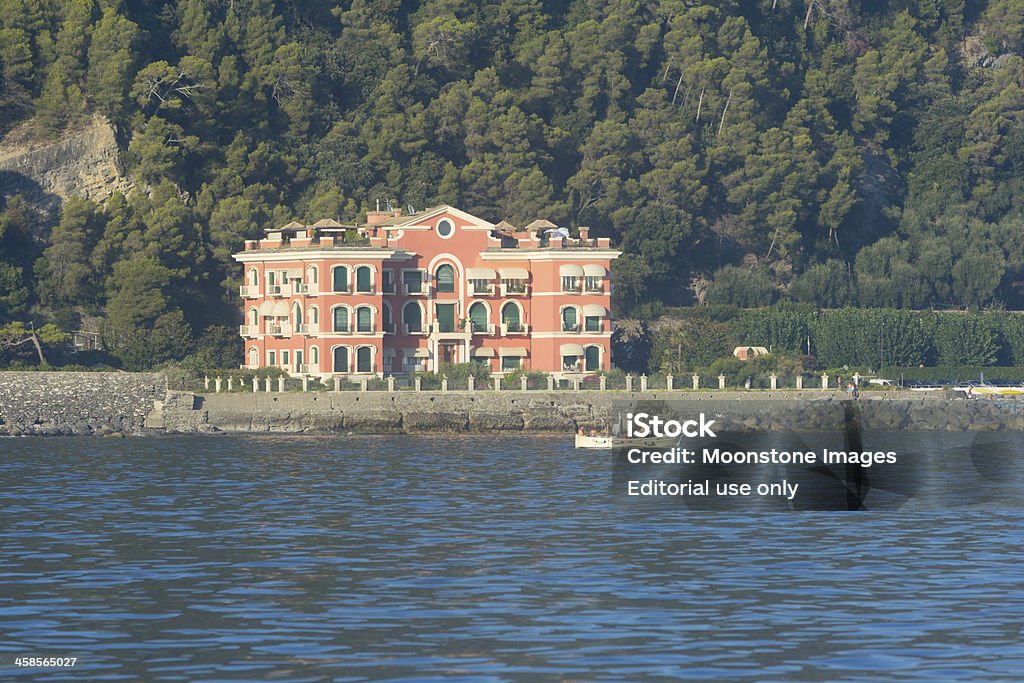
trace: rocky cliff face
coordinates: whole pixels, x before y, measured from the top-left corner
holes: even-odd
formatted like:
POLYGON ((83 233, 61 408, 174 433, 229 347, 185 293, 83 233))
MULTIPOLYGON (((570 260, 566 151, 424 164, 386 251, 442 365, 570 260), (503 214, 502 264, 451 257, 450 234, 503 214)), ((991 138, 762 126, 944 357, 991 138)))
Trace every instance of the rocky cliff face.
POLYGON ((116 192, 126 193, 135 186, 119 161, 119 151, 112 126, 104 119, 96 115, 89 124, 68 132, 59 140, 47 142, 32 140, 30 123, 26 123, 12 131, 0 141, 0 196, 20 194, 40 209, 46 219, 54 219, 59 216, 60 203, 71 197, 82 197, 101 202, 116 192))

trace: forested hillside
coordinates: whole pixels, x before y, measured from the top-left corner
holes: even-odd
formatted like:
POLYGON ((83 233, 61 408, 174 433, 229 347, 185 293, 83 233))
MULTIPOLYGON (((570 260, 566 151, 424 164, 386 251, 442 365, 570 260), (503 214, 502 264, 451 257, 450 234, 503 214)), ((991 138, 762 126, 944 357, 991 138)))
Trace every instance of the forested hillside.
POLYGON ((754 306, 788 298, 821 306, 1024 307, 1024 4, 1019 0, 905 0, 890 2, 823 0, 649 0, 352 2, 245 0, 0 0, 0 135, 29 120, 38 138, 54 138, 98 111, 115 125, 137 192, 105 202, 71 201, 46 243, 38 238, 30 205, 7 196, 0 217, 0 321, 52 322, 74 330, 80 316, 101 316, 110 347, 128 367, 183 356, 205 332, 204 353, 222 347, 236 318, 238 271, 228 255, 268 226, 328 216, 353 221, 379 197, 418 207, 447 202, 494 221, 528 222, 538 217, 612 236, 626 251, 615 270, 619 311, 652 302, 675 305, 698 301, 754 306))

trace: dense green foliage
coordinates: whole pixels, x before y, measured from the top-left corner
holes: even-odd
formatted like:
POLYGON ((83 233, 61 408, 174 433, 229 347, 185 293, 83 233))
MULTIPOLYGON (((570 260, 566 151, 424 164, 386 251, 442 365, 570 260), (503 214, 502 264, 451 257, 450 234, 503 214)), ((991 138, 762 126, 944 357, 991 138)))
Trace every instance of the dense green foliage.
MULTIPOLYGON (((657 331, 649 335, 650 354, 646 364, 650 372, 673 372, 677 375, 712 366, 715 375, 720 369, 714 363, 724 363, 733 371, 746 364, 730 357, 736 346, 765 346, 776 356, 799 360, 804 369, 852 367, 871 368, 894 366, 984 366, 1024 364, 1024 315, 987 313, 939 313, 886 309, 851 308, 821 311, 812 308, 780 305, 772 308, 744 311, 734 310, 730 316, 708 308, 684 309, 661 321, 657 331)), ((767 361, 773 368, 778 361, 767 361)))
MULTIPOLYGON (((679 0, 551 0, 286 2, 282 0, 0 0, 0 133, 30 117, 39 136, 52 136, 98 112, 117 126, 129 170, 143 190, 99 205, 71 201, 47 246, 26 243, 30 219, 16 198, 0 208, 0 320, 99 315, 106 320, 111 349, 129 366, 183 356, 210 325, 234 323, 239 270, 228 256, 268 225, 330 216, 354 220, 379 197, 422 208, 445 201, 490 219, 523 224, 539 216, 613 237, 628 254, 615 264, 617 308, 688 303, 692 292, 709 302, 753 306, 784 299, 831 307, 1024 307, 1024 242, 1021 231, 1024 177, 1024 17, 1016 0, 901 0, 885 3, 791 0, 726 0, 709 4, 679 0)), ((986 360, 985 348, 962 354, 936 343, 934 354, 986 360)))

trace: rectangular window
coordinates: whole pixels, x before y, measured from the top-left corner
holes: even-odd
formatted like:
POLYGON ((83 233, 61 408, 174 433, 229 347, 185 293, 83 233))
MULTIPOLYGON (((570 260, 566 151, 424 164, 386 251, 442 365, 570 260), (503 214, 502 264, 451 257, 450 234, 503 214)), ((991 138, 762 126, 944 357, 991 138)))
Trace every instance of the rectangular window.
POLYGON ((390 270, 382 270, 382 282, 383 292, 387 294, 394 294, 395 292, 393 277, 394 273, 390 270))
POLYGON ((276 351, 268 351, 268 366, 276 366, 276 351))
POLYGON ((285 350, 281 352, 282 354, 282 365, 286 367, 289 363, 289 360, 290 356, 289 351, 285 350))
POLYGON ((456 331, 455 327, 456 323, 455 316, 455 304, 436 304, 436 316, 438 324, 438 331, 444 333, 450 333, 456 331))
POLYGON ((471 279, 471 289, 473 294, 490 294, 492 291, 491 281, 484 279, 471 279))
POLYGON ((521 358, 517 356, 501 356, 501 367, 502 371, 509 371, 519 369, 521 366, 521 358))
POLYGON ((579 292, 579 278, 575 276, 562 276, 562 292, 579 292))
POLYGON ((304 355, 302 350, 295 350, 295 363, 300 372, 301 370, 301 366, 303 365, 303 361, 304 355))
POLYGON ((422 273, 419 271, 407 271, 403 273, 403 282, 405 285, 407 293, 414 294, 422 293, 422 273))
POLYGON ((585 330, 588 332, 602 332, 601 322, 601 318, 594 316, 585 316, 585 330))
POLYGON ((512 294, 525 294, 527 286, 527 281, 523 279, 503 279, 503 282, 506 292, 512 294))
POLYGON ((586 291, 593 292, 600 292, 602 289, 601 282, 602 284, 602 278, 598 276, 585 276, 584 283, 586 291))

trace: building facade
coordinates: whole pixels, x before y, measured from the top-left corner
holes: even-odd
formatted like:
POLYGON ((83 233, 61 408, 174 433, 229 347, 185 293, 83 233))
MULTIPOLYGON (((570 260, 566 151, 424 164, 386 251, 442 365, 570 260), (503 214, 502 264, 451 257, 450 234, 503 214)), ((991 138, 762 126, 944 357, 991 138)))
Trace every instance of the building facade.
POLYGON ((246 242, 245 250, 233 256, 244 266, 245 283, 241 288, 245 322, 239 331, 245 342, 245 368, 279 367, 291 373, 323 377, 334 375, 380 376, 413 372, 436 372, 445 363, 481 362, 497 375, 523 368, 571 376, 611 369, 610 262, 619 255, 606 238, 591 238, 583 227, 578 238, 570 238, 544 220, 519 229, 504 222, 495 225, 452 207, 442 206, 405 216, 399 211, 370 213, 364 226, 347 226, 326 219, 308 227, 296 222, 268 231, 264 239, 246 242))

